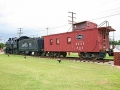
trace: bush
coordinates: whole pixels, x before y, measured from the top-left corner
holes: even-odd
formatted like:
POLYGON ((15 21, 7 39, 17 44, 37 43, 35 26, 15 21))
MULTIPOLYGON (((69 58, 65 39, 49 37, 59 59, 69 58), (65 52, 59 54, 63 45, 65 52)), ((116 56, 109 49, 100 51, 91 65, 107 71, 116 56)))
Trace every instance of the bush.
POLYGON ((5 44, 1 43, 0 44, 0 48, 6 47, 5 46, 5 44))

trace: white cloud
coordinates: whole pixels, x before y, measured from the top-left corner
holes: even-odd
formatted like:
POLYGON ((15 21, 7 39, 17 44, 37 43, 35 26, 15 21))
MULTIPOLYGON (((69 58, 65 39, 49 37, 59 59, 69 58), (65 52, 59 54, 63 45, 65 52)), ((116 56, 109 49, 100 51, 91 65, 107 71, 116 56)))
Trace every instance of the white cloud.
MULTIPOLYGON (((0 24, 5 23, 3 24, 8 24, 5 26, 8 26, 9 30, 16 32, 17 30, 17 28, 24 28, 23 31, 27 32, 29 31, 25 29, 30 29, 29 33, 30 35, 30 32, 35 31, 35 34, 39 32, 36 31, 42 30, 40 29, 45 30, 47 27, 52 28, 66 25, 68 24, 68 20, 71 20, 68 16, 72 15, 67 12, 72 11, 76 13, 75 17, 76 17, 75 21, 78 22, 88 20, 90 20, 98 24, 102 23, 105 20, 109 21, 111 26, 117 30, 115 34, 116 39, 120 39, 120 36, 117 34, 120 33, 119 28, 120 30, 119 26, 120 20, 117 19, 120 17, 120 15, 115 16, 113 17, 98 19, 98 21, 96 18, 98 18, 106 16, 113 14, 119 13, 120 11, 119 4, 120 6, 120 1, 118 0, 0 0, 0 24), (91 20, 94 19, 96 19, 96 20, 91 20)), ((70 26, 66 27, 65 27, 53 29, 49 30, 49 33, 55 33, 64 32, 68 31, 68 30, 70 26)), ((33 34, 32 32, 31 34, 33 34)), ((46 32, 45 33, 46 35, 46 32)))

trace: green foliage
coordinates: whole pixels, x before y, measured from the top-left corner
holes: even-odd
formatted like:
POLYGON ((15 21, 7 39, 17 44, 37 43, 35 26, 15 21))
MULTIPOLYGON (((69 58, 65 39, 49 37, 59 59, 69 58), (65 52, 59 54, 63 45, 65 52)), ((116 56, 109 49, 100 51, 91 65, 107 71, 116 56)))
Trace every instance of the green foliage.
POLYGON ((1 43, 0 44, 0 48, 6 47, 5 46, 5 44, 1 43))
POLYGON ((25 60, 24 57, 25 56, 11 55, 9 57, 6 55, 0 55, 0 90, 120 90, 120 68, 108 65, 103 65, 87 62, 77 62, 64 60, 60 63, 55 59, 49 59, 34 57, 27 56, 27 57, 25 60))
POLYGON ((120 40, 116 41, 110 41, 110 45, 120 45, 120 40))

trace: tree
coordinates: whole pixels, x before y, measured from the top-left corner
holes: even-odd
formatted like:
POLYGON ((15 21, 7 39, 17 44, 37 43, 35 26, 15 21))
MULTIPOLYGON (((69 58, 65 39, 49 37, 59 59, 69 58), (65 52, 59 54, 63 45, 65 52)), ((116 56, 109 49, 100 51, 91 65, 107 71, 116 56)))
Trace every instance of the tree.
POLYGON ((0 44, 0 48, 6 47, 5 46, 5 44, 1 43, 0 44))
POLYGON ((120 45, 120 40, 116 41, 110 41, 110 45, 120 45))

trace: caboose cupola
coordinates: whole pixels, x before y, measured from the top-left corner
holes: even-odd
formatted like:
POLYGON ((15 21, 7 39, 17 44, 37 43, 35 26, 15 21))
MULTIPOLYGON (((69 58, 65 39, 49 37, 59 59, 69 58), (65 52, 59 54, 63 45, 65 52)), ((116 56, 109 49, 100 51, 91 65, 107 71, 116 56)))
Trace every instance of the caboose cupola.
POLYGON ((73 31, 82 30, 90 29, 97 28, 97 24, 92 22, 86 21, 82 21, 84 22, 74 23, 73 26, 73 31))

